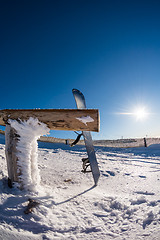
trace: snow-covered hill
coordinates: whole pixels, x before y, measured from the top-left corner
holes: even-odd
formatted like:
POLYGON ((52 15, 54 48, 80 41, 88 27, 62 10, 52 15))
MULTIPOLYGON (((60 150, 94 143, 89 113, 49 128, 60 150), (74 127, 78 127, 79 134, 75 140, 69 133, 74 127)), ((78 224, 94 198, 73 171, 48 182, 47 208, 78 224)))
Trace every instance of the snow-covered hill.
POLYGON ((5 149, 4 140, 1 136, 0 141, 0 234, 0 240, 53 240, 74 240, 78 239, 91 240, 114 240, 112 239, 121 240, 135 239, 160 240, 160 230, 160 146, 156 145, 145 148, 115 148, 95 147, 101 173, 101 175, 98 186, 94 188, 92 177, 90 173, 85 174, 81 173, 82 164, 81 159, 86 156, 85 147, 81 146, 70 147, 63 144, 43 143, 39 142, 38 161, 41 178, 41 189, 39 189, 39 194, 36 195, 16 189, 10 189, 7 185, 7 169, 5 157, 5 149), (41 203, 35 208, 33 213, 26 215, 24 211, 28 203, 29 196, 41 203))

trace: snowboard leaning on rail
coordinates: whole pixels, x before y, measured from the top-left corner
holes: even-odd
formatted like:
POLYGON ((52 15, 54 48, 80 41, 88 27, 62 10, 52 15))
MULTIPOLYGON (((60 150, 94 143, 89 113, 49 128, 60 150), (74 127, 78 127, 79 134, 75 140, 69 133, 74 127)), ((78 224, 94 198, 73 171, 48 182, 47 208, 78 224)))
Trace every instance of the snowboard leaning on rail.
MULTIPOLYGON (((82 133, 83 135, 86 148, 90 165, 95 185, 97 185, 100 175, 100 173, 97 161, 93 144, 92 139, 91 133, 88 131, 83 131, 82 133)), ((78 109, 85 109, 86 107, 85 99, 83 94, 78 90, 77 89, 73 89, 72 92, 74 96, 76 103, 78 109)))

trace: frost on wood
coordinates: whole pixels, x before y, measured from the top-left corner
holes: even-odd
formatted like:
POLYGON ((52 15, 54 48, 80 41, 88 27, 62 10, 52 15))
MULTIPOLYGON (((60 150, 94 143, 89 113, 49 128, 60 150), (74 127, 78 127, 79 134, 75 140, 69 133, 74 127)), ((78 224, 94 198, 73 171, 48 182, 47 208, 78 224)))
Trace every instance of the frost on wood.
POLYGON ((37 141, 40 136, 45 135, 49 133, 49 128, 43 123, 39 122, 39 120, 31 117, 28 120, 24 121, 19 121, 9 119, 8 123, 10 124, 12 128, 14 128, 19 136, 18 142, 16 148, 18 152, 17 154, 18 160, 18 164, 17 162, 18 168, 17 170, 19 174, 20 173, 19 179, 22 183, 25 190, 35 191, 38 189, 40 182, 40 177, 37 160, 38 160, 38 145, 37 141))
POLYGON ((94 122, 94 119, 89 116, 85 116, 87 117, 83 116, 85 117, 75 118, 85 124, 87 127, 87 123, 90 122, 94 122))

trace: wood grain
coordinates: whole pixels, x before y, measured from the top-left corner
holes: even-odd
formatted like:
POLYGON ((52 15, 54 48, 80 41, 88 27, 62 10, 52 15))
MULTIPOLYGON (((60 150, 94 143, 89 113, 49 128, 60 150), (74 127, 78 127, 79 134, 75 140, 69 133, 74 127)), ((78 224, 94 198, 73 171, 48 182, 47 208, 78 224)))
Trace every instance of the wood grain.
POLYGON ((0 110, 0 125, 4 126, 8 123, 8 119, 19 120, 27 120, 31 117, 36 118, 41 122, 45 123, 51 130, 62 130, 83 131, 91 131, 98 132, 99 130, 99 123, 100 125, 99 117, 99 113, 97 109, 3 109, 5 110, 0 110), (89 122, 85 124, 77 119, 78 118, 88 117, 89 116, 94 120, 93 122, 89 122))
POLYGON ((17 164, 18 159, 17 154, 18 152, 16 146, 17 146, 18 138, 17 131, 16 133, 15 129, 11 128, 11 126, 7 124, 6 126, 5 135, 5 151, 7 163, 8 174, 8 178, 11 180, 11 186, 13 182, 17 182, 21 183, 20 178, 19 180, 20 173, 21 175, 20 170, 18 174, 18 172, 17 168, 18 168, 17 164))

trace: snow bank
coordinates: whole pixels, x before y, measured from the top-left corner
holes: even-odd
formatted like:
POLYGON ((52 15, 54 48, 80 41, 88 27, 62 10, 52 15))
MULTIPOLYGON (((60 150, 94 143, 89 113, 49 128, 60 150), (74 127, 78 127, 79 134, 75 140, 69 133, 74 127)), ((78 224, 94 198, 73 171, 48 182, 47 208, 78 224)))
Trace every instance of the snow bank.
POLYGON ((18 161, 18 171, 21 172, 20 179, 23 183, 23 185, 25 190, 36 191, 39 187, 40 180, 40 176, 37 162, 38 154, 38 145, 37 141, 40 136, 44 135, 49 133, 49 128, 43 123, 39 122, 39 120, 31 117, 26 121, 21 121, 11 120, 11 119, 8 121, 11 126, 12 127, 16 130, 19 136, 19 139, 17 145, 18 155, 17 153, 18 161))

